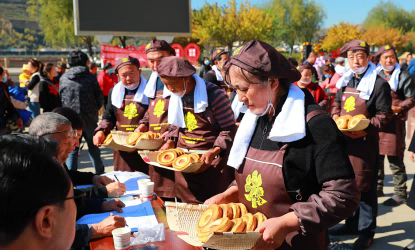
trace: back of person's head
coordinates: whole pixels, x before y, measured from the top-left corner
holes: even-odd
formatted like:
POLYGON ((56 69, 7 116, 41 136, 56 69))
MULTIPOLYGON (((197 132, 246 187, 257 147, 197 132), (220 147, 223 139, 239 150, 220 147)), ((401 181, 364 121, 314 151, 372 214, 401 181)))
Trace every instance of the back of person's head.
POLYGON ((56 132, 58 127, 61 125, 71 125, 71 123, 68 119, 61 115, 57 113, 50 112, 46 112, 36 117, 32 122, 29 128, 29 132, 31 135, 35 135, 40 136, 45 134, 46 133, 51 133, 56 132))
POLYGON ((91 70, 95 69, 97 66, 96 61, 95 63, 94 61, 90 63, 89 68, 91 70))
POLYGON ((53 110, 52 113, 56 113, 61 115, 68 119, 72 125, 72 128, 78 130, 84 130, 86 129, 86 125, 82 117, 74 110, 70 108, 66 107, 58 107, 53 110))
POLYGON ((68 56, 67 60, 70 67, 81 66, 86 66, 87 62, 89 59, 87 54, 79 50, 75 51, 71 51, 68 56))
POLYGON ((49 72, 50 74, 54 66, 54 64, 52 63, 47 63, 44 68, 43 71, 42 73, 41 71, 41 75, 45 77, 47 77, 47 75, 49 72))
POLYGON ((62 165, 52 156, 56 153, 51 150, 57 146, 50 145, 50 141, 35 136, 25 135, 5 135, 0 138, 0 199, 3 203, 0 207, 0 248, 13 245, 26 244, 27 249, 31 249, 30 243, 45 244, 35 247, 42 249, 69 249, 74 238, 76 211, 76 207, 73 200, 65 201, 73 193, 70 179, 62 165))
POLYGON ((113 66, 111 63, 107 62, 104 66, 104 68, 102 69, 106 70, 114 67, 113 66))

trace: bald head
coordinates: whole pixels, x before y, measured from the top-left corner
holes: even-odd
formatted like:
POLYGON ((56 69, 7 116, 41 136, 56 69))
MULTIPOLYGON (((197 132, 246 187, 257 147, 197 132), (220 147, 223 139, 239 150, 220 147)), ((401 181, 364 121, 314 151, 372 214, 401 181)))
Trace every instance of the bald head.
POLYGON ((309 63, 314 64, 316 60, 317 56, 318 55, 314 52, 310 52, 309 56, 308 56, 307 60, 309 63))

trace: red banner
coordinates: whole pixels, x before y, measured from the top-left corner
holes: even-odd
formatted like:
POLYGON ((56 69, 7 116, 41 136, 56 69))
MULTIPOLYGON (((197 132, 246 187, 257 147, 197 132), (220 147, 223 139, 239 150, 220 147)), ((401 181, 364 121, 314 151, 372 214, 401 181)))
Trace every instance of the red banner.
POLYGON ((128 46, 128 48, 124 49, 121 48, 117 46, 101 45, 101 58, 103 62, 103 66, 105 63, 110 62, 114 67, 118 59, 123 57, 128 56, 134 57, 138 59, 141 67, 148 67, 147 57, 145 51, 143 52, 142 50, 138 50, 133 46, 128 46))

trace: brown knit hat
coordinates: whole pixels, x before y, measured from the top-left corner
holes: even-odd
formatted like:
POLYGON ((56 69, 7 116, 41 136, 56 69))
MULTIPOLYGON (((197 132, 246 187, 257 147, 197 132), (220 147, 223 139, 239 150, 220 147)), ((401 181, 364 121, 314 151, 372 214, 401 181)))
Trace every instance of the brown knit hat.
POLYGON ((157 68, 158 75, 161 77, 188 77, 194 74, 195 74, 196 70, 190 63, 190 62, 181 58, 173 56, 174 57, 167 57, 163 58, 157 68))
POLYGON ((150 53, 148 52, 159 51, 166 51, 175 56, 176 55, 175 51, 167 42, 163 40, 158 40, 154 39, 151 41, 146 46, 146 54, 150 53))
POLYGON ((394 51, 395 55, 396 53, 396 51, 394 46, 392 45, 385 45, 381 47, 375 55, 375 57, 379 59, 381 56, 382 55, 390 51, 394 51))
POLYGON ((215 49, 211 56, 211 60, 213 61, 217 60, 217 59, 220 55, 228 53, 225 50, 221 49, 215 49))
POLYGON ((347 58, 347 53, 348 51, 359 50, 365 50, 368 56, 370 52, 370 47, 368 43, 366 41, 362 40, 353 40, 348 43, 347 43, 341 48, 340 52, 341 56, 347 58))
POLYGON ((264 77, 271 77, 281 79, 286 79, 291 82, 297 81, 302 78, 300 73, 289 61, 272 46, 264 42, 257 40, 252 40, 237 48, 234 52, 229 60, 223 67, 226 72, 231 65, 235 65, 255 75, 258 75, 264 77))
POLYGON ((128 65, 134 65, 138 67, 136 68, 140 68, 140 64, 138 59, 133 57, 128 56, 126 57, 120 58, 118 59, 114 70, 116 74, 118 74, 118 70, 122 67, 128 65))

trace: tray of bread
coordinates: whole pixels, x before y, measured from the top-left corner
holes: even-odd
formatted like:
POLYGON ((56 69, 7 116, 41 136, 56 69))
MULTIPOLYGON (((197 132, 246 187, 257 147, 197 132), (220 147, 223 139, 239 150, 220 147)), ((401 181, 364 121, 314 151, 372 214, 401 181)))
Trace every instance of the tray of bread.
POLYGON ((163 145, 164 141, 161 137, 161 133, 145 132, 132 132, 114 131, 113 133, 112 131, 113 137, 114 139, 117 144, 124 145, 127 147, 138 149, 151 150, 155 150, 159 148, 163 145))
POLYGON ((167 169, 174 171, 179 171, 187 173, 191 173, 195 172, 200 169, 203 164, 200 160, 201 155, 203 155, 207 150, 190 150, 178 148, 161 151, 138 151, 143 160, 147 163, 154 166, 167 169))
POLYGON ((251 249, 262 236, 260 232, 255 232, 256 228, 266 220, 266 216, 261 213, 252 214, 248 212, 246 206, 241 203, 235 203, 216 205, 194 205, 183 203, 165 202, 168 223, 171 230, 177 234, 177 236, 189 244, 198 247, 205 247, 224 250, 251 249))
POLYGON ((370 120, 366 118, 366 116, 361 114, 359 115, 353 116, 347 115, 338 117, 335 121, 337 126, 338 126, 339 130, 344 131, 352 132, 353 131, 361 131, 367 128, 370 124, 370 120))
POLYGON ((126 145, 118 144, 114 139, 114 137, 112 133, 110 133, 106 138, 103 143, 102 146, 115 150, 127 152, 132 152, 136 150, 136 148, 126 145))

